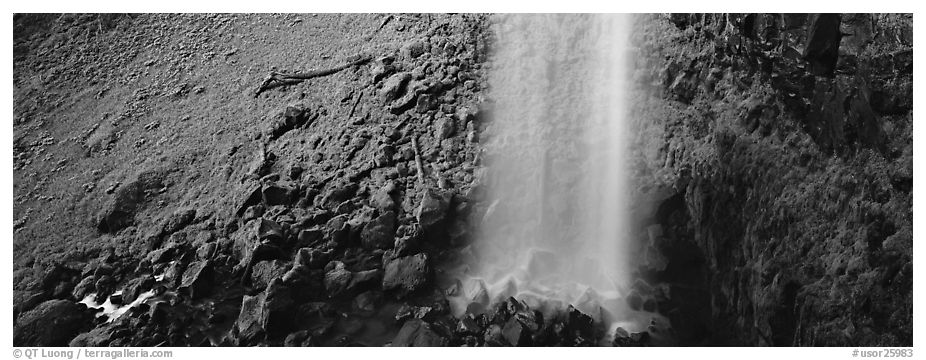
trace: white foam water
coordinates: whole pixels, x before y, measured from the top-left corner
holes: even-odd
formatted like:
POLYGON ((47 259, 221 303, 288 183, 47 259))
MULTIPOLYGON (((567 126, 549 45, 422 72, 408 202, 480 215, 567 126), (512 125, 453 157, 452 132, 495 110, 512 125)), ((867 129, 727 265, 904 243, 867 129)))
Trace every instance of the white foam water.
POLYGON ((478 302, 487 306, 513 295, 534 307, 550 311, 570 305, 613 327, 622 326, 630 330, 644 330, 646 320, 629 310, 624 299, 630 284, 628 211, 630 199, 625 168, 627 100, 625 94, 628 71, 626 55, 630 29, 631 15, 583 15, 541 14, 537 15, 501 15, 496 24, 497 41, 489 76, 489 95, 495 102, 491 123, 485 133, 486 158, 488 165, 488 194, 491 205, 482 221, 475 246, 477 262, 467 274, 462 297, 455 304, 458 313, 466 303, 478 302))
MULTIPOLYGON (((103 310, 96 317, 107 316, 108 318, 107 322, 112 322, 116 320, 132 308, 139 305, 155 295, 154 291, 148 291, 141 294, 134 300, 131 303, 119 305, 111 303, 111 296, 106 299, 102 304, 95 301, 96 294, 94 293, 86 296, 80 303, 94 309, 99 309, 103 310)), ((112 295, 121 295, 122 291, 117 291, 112 295)))

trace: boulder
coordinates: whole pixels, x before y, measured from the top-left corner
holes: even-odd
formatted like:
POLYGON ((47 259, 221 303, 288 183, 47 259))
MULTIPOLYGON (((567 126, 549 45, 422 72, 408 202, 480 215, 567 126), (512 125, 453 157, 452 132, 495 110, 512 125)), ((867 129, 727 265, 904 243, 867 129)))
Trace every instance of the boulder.
POLYGON ((122 305, 124 302, 123 294, 121 292, 117 292, 110 295, 109 298, 110 303, 111 303, 115 305, 122 305))
POLYGON ((193 222, 196 216, 196 210, 189 208, 184 208, 174 211, 166 220, 162 226, 162 235, 169 235, 182 229, 193 222))
MULTIPOLYGON (((123 294, 126 299, 132 300, 137 299, 140 295, 154 287, 156 283, 156 280, 153 275, 148 274, 148 275, 139 276, 129 281, 123 289, 123 294)), ((77 297, 78 299, 82 299, 82 297, 77 297)))
POLYGON ((209 242, 197 248, 196 253, 197 259, 202 260, 209 260, 214 258, 218 251, 218 245, 214 242, 209 242))
POLYGON ((383 272, 379 269, 372 269, 369 270, 354 272, 348 285, 347 286, 347 291, 351 293, 358 293, 372 288, 381 282, 383 272))
POLYGON ((444 193, 431 189, 427 189, 423 195, 419 205, 415 211, 415 216, 419 223, 422 230, 427 231, 431 230, 442 225, 444 222, 450 202, 449 194, 444 193))
POLYGON ((304 265, 311 269, 322 269, 327 264, 330 257, 330 254, 314 248, 300 248, 295 257, 294 263, 298 265, 304 265))
POLYGON ((209 293, 213 284, 213 270, 211 262, 207 260, 192 262, 185 270, 181 280, 179 289, 187 291, 192 299, 199 299, 209 293))
POLYGON ((395 259, 387 263, 385 267, 385 273, 383 279, 383 290, 394 290, 402 295, 412 292, 422 287, 427 283, 430 272, 427 254, 421 253, 416 255, 403 257, 395 259))
POLYGON ((370 200, 370 204, 376 209, 382 212, 391 211, 395 210, 396 202, 392 195, 396 190, 396 186, 394 181, 387 181, 385 185, 373 194, 370 200))
POLYGON ((88 330, 93 326, 94 312, 84 305, 67 300, 50 300, 40 304, 33 309, 21 315, 19 319, 15 322, 13 334, 13 346, 19 347, 30 346, 66 346, 77 335, 88 330))
POLYGON ((502 336, 511 346, 530 346, 531 340, 530 331, 514 317, 511 317, 502 329, 502 336))
POLYGON ((265 291, 265 300, 263 318, 263 326, 269 336, 274 336, 287 333, 294 320, 292 315, 294 304, 291 294, 291 289, 284 284, 281 279, 275 279, 270 282, 265 291))
POLYGON ((471 314, 465 314, 459 321, 455 331, 464 335, 476 335, 482 333, 482 327, 477 320, 475 315, 471 314))
POLYGON ((337 261, 333 261, 326 266, 326 271, 324 279, 324 283, 326 291, 329 297, 335 297, 346 292, 353 276, 353 273, 347 269, 343 262, 337 261))
POLYGON ((295 189, 288 187, 277 185, 268 185, 263 187, 262 192, 262 201, 268 206, 287 205, 291 205, 294 201, 296 197, 296 193, 295 189))
POLYGON ((290 287, 292 291, 293 298, 298 301, 302 301, 310 299, 314 299, 325 293, 324 284, 324 271, 320 269, 311 269, 303 265, 295 265, 281 277, 283 283, 290 287))
POLYGON ((295 246, 299 248, 306 248, 318 244, 324 240, 324 232, 320 229, 315 228, 313 229, 308 229, 300 231, 297 237, 297 242, 295 246))
POLYGON ((569 334, 577 334, 586 339, 592 339, 594 335, 594 320, 589 316, 577 310, 577 309, 570 305, 567 309, 566 320, 564 324, 564 330, 569 334))
POLYGON ((283 277, 290 268, 289 264, 282 260, 264 260, 253 265, 250 278, 252 286, 257 289, 265 289, 272 280, 283 277))
POLYGON ((393 247, 396 228, 396 214, 392 211, 387 211, 366 224, 361 231, 361 236, 362 246, 367 249, 388 249, 393 247))
POLYGON ((415 85, 409 85, 410 89, 401 97, 393 102, 389 106, 389 110, 391 114, 397 115, 401 114, 406 111, 416 106, 418 97, 420 93, 420 86, 417 82, 415 85))
POLYGON ((67 298, 72 292, 80 279, 81 271, 61 264, 56 264, 49 271, 45 272, 40 280, 41 289, 53 299, 67 298))
POLYGON ((95 291, 95 278, 91 275, 85 277, 75 286, 73 290, 73 294, 76 299, 82 299, 95 291))
POLYGON ((244 295, 242 305, 237 319, 234 326, 239 343, 243 345, 248 344, 253 344, 261 340, 264 335, 274 337, 287 333, 294 321, 292 315, 294 303, 291 297, 290 290, 280 279, 276 279, 270 283, 265 291, 255 296, 244 295))
POLYGON ((242 217, 247 209, 255 205, 261 204, 263 198, 262 191, 262 187, 257 187, 244 195, 238 203, 240 204, 236 211, 236 217, 242 217))
POLYGON ((416 112, 421 113, 425 113, 436 108, 437 106, 437 102, 436 97, 428 94, 423 94, 417 98, 416 107, 416 112))
POLYGON ((401 55, 407 59, 413 59, 417 58, 426 52, 427 52, 430 47, 424 39, 417 39, 409 41, 402 45, 400 49, 401 55))
POLYGON ((262 322, 262 314, 265 295, 262 293, 254 296, 244 295, 237 320, 234 326, 236 331, 238 340, 244 345, 249 344, 256 340, 264 333, 262 322))
POLYGON ((325 227, 327 230, 326 238, 339 247, 343 247, 347 246, 350 239, 350 233, 351 227, 350 227, 348 214, 342 214, 332 218, 326 223, 325 227))
POLYGON ((114 328, 110 327, 99 327, 88 332, 80 334, 72 339, 67 346, 72 347, 106 347, 112 342, 114 333, 114 328))
POLYGON ((400 72, 391 76, 384 82, 382 87, 379 92, 382 100, 388 102, 398 98, 403 92, 406 85, 411 78, 411 74, 407 72, 400 72))
POLYGON ((284 233, 283 229, 281 225, 273 221, 262 218, 261 217, 258 229, 258 238, 261 240, 266 240, 272 243, 277 244, 281 243, 284 239, 284 233))
POLYGON ((446 346, 449 342, 432 329, 432 325, 419 319, 414 319, 406 321, 392 342, 392 346, 399 347, 429 347, 446 346))
POLYGON ((455 129, 455 124, 452 118, 447 116, 438 118, 436 126, 436 134, 437 138, 441 140, 449 138, 454 135, 455 129))
POLYGON ((322 204, 324 207, 329 209, 333 208, 339 204, 352 198, 359 188, 358 183, 349 182, 337 185, 328 190, 323 197, 322 204))
POLYGON ((378 167, 386 167, 391 165, 396 151, 394 146, 389 144, 381 144, 377 149, 374 159, 374 164, 378 167))
POLYGON ((507 344, 507 340, 505 339, 503 334, 502 327, 497 324, 492 324, 487 327, 483 337, 484 341, 487 346, 503 346, 507 344))
POLYGON ((272 140, 278 138, 287 132, 298 127, 304 126, 309 119, 309 111, 301 105, 297 104, 293 105, 288 105, 282 112, 270 125, 270 131, 269 136, 272 140))
POLYGON ((163 188, 163 180, 166 172, 152 170, 141 172, 131 181, 117 188, 113 196, 103 207, 99 212, 97 216, 97 228, 100 232, 107 233, 114 233, 133 224, 135 213, 147 202, 149 193, 154 190, 163 188))

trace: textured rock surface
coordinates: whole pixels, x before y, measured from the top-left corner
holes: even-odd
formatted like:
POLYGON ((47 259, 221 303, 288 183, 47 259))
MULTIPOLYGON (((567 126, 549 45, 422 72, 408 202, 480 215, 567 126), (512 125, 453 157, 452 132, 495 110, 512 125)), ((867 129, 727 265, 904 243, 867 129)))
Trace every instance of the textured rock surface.
POLYGON ((657 278, 673 285, 672 293, 685 294, 686 301, 661 304, 660 308, 684 315, 674 319, 682 341, 707 344, 745 344, 791 346, 910 346, 912 342, 912 106, 907 103, 912 76, 912 16, 898 15, 707 14, 644 17, 635 36, 640 45, 634 102, 643 154, 637 182, 665 184, 676 194, 663 202, 657 217, 666 232, 655 241, 669 262, 657 278))

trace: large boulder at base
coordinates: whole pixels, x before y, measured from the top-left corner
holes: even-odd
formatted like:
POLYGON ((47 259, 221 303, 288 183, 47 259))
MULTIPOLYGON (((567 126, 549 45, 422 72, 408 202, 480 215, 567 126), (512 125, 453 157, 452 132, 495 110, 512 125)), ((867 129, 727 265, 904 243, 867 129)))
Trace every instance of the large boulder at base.
POLYGON ((406 321, 392 342, 392 346, 397 347, 429 347, 446 346, 448 341, 432 329, 431 325, 419 319, 414 319, 406 321))
POLYGON ((67 346, 70 340, 82 332, 89 330, 93 326, 94 312, 84 305, 67 300, 51 300, 42 303, 33 309, 23 314, 14 327, 13 345, 18 347, 27 346, 67 346))
POLYGON ((238 345, 248 345, 261 341, 264 335, 272 337, 287 333, 294 321, 292 315, 294 302, 291 296, 291 290, 283 284, 282 280, 274 279, 264 292, 254 296, 244 295, 238 318, 234 326, 237 334, 238 345))
POLYGON ((180 289, 188 292, 192 299, 196 299, 201 298, 210 291, 213 283, 213 269, 210 261, 207 260, 203 261, 197 261, 190 264, 185 270, 180 283, 180 289))
POLYGON ((424 286, 427 282, 430 271, 427 254, 421 253, 416 255, 403 257, 395 259, 386 264, 383 285, 383 290, 395 290, 400 294, 406 294, 416 290, 424 286))

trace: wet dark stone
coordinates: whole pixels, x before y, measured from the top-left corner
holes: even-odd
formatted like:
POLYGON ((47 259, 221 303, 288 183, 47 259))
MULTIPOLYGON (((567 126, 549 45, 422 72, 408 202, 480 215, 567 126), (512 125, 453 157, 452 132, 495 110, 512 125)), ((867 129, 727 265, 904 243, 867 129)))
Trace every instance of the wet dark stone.
POLYGON ((502 327, 496 324, 490 324, 486 330, 483 336, 483 340, 487 346, 504 346, 508 344, 507 340, 505 340, 502 329, 502 327))
POLYGON ((456 329, 457 332, 466 335, 474 335, 482 333, 483 329, 480 325, 476 318, 476 315, 470 314, 465 314, 459 321, 458 325, 456 329))
POLYGON ((82 332, 89 330, 93 323, 94 313, 84 305, 67 300, 50 300, 40 304, 33 309, 21 315, 15 323, 13 331, 13 345, 18 347, 27 346, 67 346, 70 340, 82 332))
POLYGON ((185 270, 179 286, 181 291, 186 291, 192 299, 200 299, 209 293, 213 285, 213 269, 212 264, 208 259, 191 263, 185 270))
POLYGON ((811 17, 808 29, 807 42, 803 55, 810 65, 811 70, 815 75, 833 77, 839 55, 839 47, 842 36, 843 36, 840 30, 841 14, 816 14, 811 17))
POLYGON ((438 334, 433 328, 431 324, 419 319, 414 319, 406 321, 392 342, 392 346, 401 347, 428 347, 445 346, 448 344, 448 340, 438 334))
POLYGON ((502 335, 509 344, 513 346, 531 346, 531 341, 530 330, 525 327, 517 318, 512 317, 505 325, 502 329, 502 335))
POLYGON ((242 300, 242 305, 234 327, 240 345, 253 344, 262 340, 265 336, 278 337, 288 333, 295 321, 293 316, 294 302, 291 297, 290 289, 278 278, 270 283, 265 291, 255 296, 245 295, 242 300))
POLYGON ((591 317, 579 311, 570 305, 567 309, 567 316, 564 325, 565 326, 564 330, 568 333, 581 335, 586 338, 592 338, 594 333, 594 322, 591 317))
POLYGON ((430 274, 430 268, 428 262, 428 255, 421 253, 416 255, 404 257, 393 260, 386 264, 385 269, 385 274, 383 280, 383 290, 396 290, 401 296, 423 287, 428 282, 428 278, 430 274))
POLYGON ((423 231, 427 231, 431 230, 444 224, 450 202, 449 194, 443 193, 429 188, 424 194, 418 207, 414 213, 423 231))
POLYGON ((347 291, 351 293, 357 293, 375 288, 381 282, 383 271, 379 269, 372 269, 370 270, 360 271, 354 272, 347 287, 347 291))

